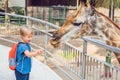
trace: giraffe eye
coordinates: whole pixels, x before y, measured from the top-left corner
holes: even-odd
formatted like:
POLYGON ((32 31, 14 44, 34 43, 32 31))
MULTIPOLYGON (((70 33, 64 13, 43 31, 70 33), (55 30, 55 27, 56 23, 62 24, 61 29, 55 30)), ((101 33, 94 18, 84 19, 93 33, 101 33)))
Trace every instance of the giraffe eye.
POLYGON ((74 26, 80 26, 81 22, 79 23, 76 22, 72 23, 74 26))

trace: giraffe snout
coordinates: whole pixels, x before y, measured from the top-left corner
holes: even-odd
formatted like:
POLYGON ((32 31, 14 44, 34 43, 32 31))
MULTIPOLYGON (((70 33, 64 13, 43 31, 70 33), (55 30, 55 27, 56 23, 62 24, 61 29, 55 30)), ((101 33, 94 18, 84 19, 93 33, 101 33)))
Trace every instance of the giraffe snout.
POLYGON ((57 41, 53 39, 52 40, 51 38, 50 43, 54 48, 56 48, 60 46, 60 41, 57 41))

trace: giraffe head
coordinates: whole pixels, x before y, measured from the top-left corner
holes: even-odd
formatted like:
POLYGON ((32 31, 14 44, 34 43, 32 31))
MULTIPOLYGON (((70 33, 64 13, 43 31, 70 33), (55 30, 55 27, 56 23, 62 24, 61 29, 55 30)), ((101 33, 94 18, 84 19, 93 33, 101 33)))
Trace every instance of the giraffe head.
POLYGON ((88 34, 90 32, 86 31, 88 32, 84 31, 86 30, 82 31, 84 28, 88 28, 86 29, 91 30, 90 28, 92 24, 90 24, 86 26, 86 23, 90 23, 95 21, 95 17, 93 16, 95 12, 94 13, 94 8, 89 5, 86 5, 82 2, 80 2, 80 5, 76 12, 75 11, 72 15, 68 16, 65 22, 60 29, 59 29, 53 33, 53 36, 51 40, 50 39, 50 44, 52 44, 55 48, 60 46, 61 40, 62 37, 67 33, 72 30, 74 29, 72 28, 79 27, 82 23, 83 25, 81 29, 79 30, 82 32, 78 34, 81 34, 81 37, 82 36, 86 34, 82 34, 81 33, 85 32, 84 33, 88 34), (85 23, 85 27, 84 25, 85 23))
POLYGON ((96 19, 97 18, 93 15, 95 15, 95 11, 96 11, 94 7, 89 4, 84 5, 84 3, 81 3, 80 6, 82 7, 78 10, 80 10, 76 17, 74 18, 74 22, 73 23, 77 24, 75 23, 79 24, 82 23, 80 24, 88 23, 90 26, 91 27, 94 23, 96 19))

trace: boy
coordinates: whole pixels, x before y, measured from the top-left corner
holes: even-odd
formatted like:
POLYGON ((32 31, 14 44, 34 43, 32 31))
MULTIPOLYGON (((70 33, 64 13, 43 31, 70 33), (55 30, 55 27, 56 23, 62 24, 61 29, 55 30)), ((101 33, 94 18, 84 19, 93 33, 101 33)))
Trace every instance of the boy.
POLYGON ((35 56, 39 54, 42 54, 44 52, 41 50, 36 50, 35 52, 31 52, 31 49, 30 44, 29 44, 32 39, 33 33, 32 29, 31 29, 27 27, 23 27, 21 28, 20 29, 20 34, 21 40, 18 44, 17 51, 16 59, 17 63, 17 66, 15 72, 16 80, 29 80, 29 74, 31 70, 31 57, 35 56))

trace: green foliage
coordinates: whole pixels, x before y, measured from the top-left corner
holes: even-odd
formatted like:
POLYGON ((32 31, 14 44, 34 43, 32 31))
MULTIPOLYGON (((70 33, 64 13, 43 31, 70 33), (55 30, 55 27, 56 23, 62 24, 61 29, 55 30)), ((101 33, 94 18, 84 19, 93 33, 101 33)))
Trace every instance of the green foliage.
POLYGON ((112 1, 115 8, 120 8, 120 0, 88 0, 88 2, 92 1, 91 4, 95 4, 95 7, 104 7, 109 8, 109 7, 112 1))
POLYGON ((120 0, 114 0, 114 2, 115 6, 120 8, 120 0))
POLYGON ((21 14, 19 15, 24 15, 24 8, 23 7, 19 7, 15 6, 17 7, 10 7, 9 9, 10 13, 21 14))
POLYGON ((61 56, 67 60, 71 60, 76 57, 76 53, 75 52, 65 51, 59 55, 61 56))

